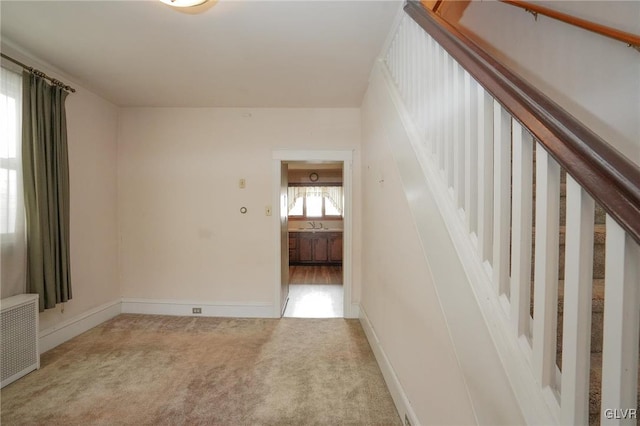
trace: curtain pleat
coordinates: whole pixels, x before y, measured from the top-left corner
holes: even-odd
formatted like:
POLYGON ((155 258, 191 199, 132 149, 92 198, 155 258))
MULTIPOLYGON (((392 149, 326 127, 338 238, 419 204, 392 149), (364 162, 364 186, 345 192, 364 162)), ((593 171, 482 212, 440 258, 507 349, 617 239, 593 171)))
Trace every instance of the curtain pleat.
POLYGON ((298 187, 288 187, 288 206, 289 210, 294 206, 297 198, 313 196, 327 197, 333 204, 338 211, 343 215, 343 206, 344 202, 343 189, 341 186, 302 186, 298 187))
POLYGON ((26 216, 27 220, 27 285, 29 291, 40 294, 40 310, 53 308, 58 303, 65 302, 72 298, 70 274, 69 243, 69 192, 68 159, 65 102, 67 92, 56 86, 52 86, 39 76, 26 72, 23 75, 23 166, 26 216))

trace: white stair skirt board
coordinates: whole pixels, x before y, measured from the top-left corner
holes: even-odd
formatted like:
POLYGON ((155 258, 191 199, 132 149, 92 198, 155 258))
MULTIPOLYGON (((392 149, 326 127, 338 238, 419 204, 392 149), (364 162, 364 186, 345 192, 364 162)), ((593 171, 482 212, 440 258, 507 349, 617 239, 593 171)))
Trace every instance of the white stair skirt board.
POLYGON ((121 313, 121 301, 119 300, 104 304, 54 326, 40 331, 39 340, 39 350, 41 354, 81 334, 116 316, 121 313))
POLYGON ((405 392, 401 385, 399 380, 366 314, 365 308, 359 307, 358 310, 360 314, 359 319, 366 336, 386 383, 400 417, 404 423, 407 418, 412 426, 420 424, 405 392))
POLYGON ((177 300, 122 298, 122 313, 186 316, 230 317, 245 318, 269 318, 273 317, 273 305, 268 303, 238 303, 177 300), (193 313, 194 308, 200 308, 201 313, 193 313))

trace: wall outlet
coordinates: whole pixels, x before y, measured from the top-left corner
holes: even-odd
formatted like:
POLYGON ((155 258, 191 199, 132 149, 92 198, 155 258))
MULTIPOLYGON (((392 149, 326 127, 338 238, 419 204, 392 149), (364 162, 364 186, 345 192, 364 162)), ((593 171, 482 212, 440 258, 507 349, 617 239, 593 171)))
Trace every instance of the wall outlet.
POLYGON ((192 313, 195 314, 201 314, 202 312, 202 308, 198 307, 193 307, 192 309, 192 313))

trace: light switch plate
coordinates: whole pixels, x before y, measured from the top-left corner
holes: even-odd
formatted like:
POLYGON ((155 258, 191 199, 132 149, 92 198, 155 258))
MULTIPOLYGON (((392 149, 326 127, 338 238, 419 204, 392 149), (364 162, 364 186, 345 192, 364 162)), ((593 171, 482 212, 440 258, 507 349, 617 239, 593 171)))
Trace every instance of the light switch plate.
POLYGON ((240 189, 244 189, 246 186, 246 180, 243 178, 242 177, 239 181, 239 187, 240 189))
POLYGON ((272 210, 271 206, 266 206, 265 209, 265 215, 267 216, 271 216, 272 214, 272 210))

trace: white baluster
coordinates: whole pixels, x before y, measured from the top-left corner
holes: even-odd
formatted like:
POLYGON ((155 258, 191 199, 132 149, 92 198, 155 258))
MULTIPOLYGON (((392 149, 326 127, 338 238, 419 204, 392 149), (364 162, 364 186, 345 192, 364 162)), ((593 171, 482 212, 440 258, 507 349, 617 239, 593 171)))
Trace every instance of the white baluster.
POLYGON ((443 107, 443 116, 444 136, 443 140, 444 154, 444 163, 445 181, 449 189, 453 186, 453 167, 452 163, 453 149, 452 139, 451 110, 452 84, 451 67, 450 68, 451 59, 448 52, 444 51, 443 62, 444 88, 444 97, 442 101, 443 107))
POLYGON ((437 146, 436 142, 437 132, 437 120, 438 108, 437 99, 438 101, 437 92, 437 60, 438 52, 437 48, 438 46, 434 39, 430 37, 430 52, 429 56, 430 60, 429 101, 429 122, 430 126, 429 131, 430 147, 430 151, 435 164, 437 164, 437 146))
POLYGON ((416 93, 416 124, 420 135, 423 135, 424 127, 423 123, 424 117, 423 111, 424 103, 424 67, 423 63, 424 59, 424 51, 423 36, 424 32, 418 27, 419 31, 415 33, 416 43, 416 50, 415 54, 416 58, 415 89, 416 93))
POLYGON ((536 194, 535 249, 534 296, 533 345, 533 362, 534 374, 542 387, 554 385, 556 366, 557 294, 558 282, 559 226, 560 174, 560 167, 539 143, 536 152, 536 194))
POLYGON ((387 61, 386 59, 387 66, 394 81, 397 86, 397 68, 398 64, 397 57, 397 53, 398 37, 399 39, 398 33, 396 33, 391 44, 389 51, 387 55, 387 61))
POLYGON ((465 135, 464 83, 463 70, 457 62, 453 59, 453 96, 452 101, 453 105, 452 114, 452 119, 454 127, 453 138, 454 185, 455 203, 457 208, 464 208, 465 204, 465 135))
POLYGON ((637 420, 629 415, 629 409, 635 409, 638 417, 637 388, 640 318, 640 248, 613 219, 607 216, 606 227, 605 296, 602 380, 601 425, 637 425, 637 420), (617 410, 611 412, 606 410, 617 410))
POLYGON ((480 84, 476 84, 478 113, 477 119, 478 129, 477 133, 478 139, 478 224, 479 255, 482 262, 489 261, 493 266, 493 255, 492 251, 493 243, 493 174, 494 170, 493 163, 493 99, 484 89, 480 84))
POLYGON ((494 203, 493 212, 494 216, 493 239, 493 282, 499 295, 509 294, 509 265, 510 223, 510 195, 511 173, 511 117, 501 106, 498 102, 494 100, 494 132, 493 136, 494 158, 494 203))
POLYGON ((439 170, 444 172, 445 164, 444 158, 445 158, 444 150, 445 146, 444 139, 444 112, 446 99, 445 98, 445 88, 446 86, 444 74, 444 49, 438 45, 437 64, 437 111, 438 109, 437 118, 437 133, 436 137, 437 151, 437 162, 439 170))
POLYGON ((425 148, 424 152, 428 152, 427 136, 428 116, 429 112, 428 108, 429 96, 428 92, 430 75, 429 74, 429 64, 430 60, 429 53, 429 38, 426 32, 423 32, 421 41, 422 63, 421 75, 422 85, 421 107, 422 121, 422 131, 421 135, 423 140, 423 144, 425 148))
POLYGON ((478 117, 477 108, 477 90, 475 90, 475 83, 468 72, 464 71, 464 122, 465 176, 465 188, 467 188, 465 195, 465 208, 467 224, 467 229, 472 233, 478 233, 477 215, 478 194, 474 187, 478 178, 478 165, 477 161, 478 149, 478 130, 477 121, 478 117))
POLYGON ((391 53, 390 57, 391 57, 392 68, 391 68, 393 80, 397 88, 399 87, 399 83, 397 75, 397 71, 399 66, 399 58, 398 49, 400 34, 399 30, 395 35, 392 44, 391 49, 391 53))
POLYGON ((430 36, 426 34, 426 41, 425 45, 426 49, 425 56, 425 96, 424 100, 425 104, 425 134, 426 148, 425 152, 429 153, 429 158, 431 157, 432 149, 432 127, 433 129, 432 121, 433 117, 432 100, 433 96, 432 85, 433 78, 432 69, 433 58, 432 49, 432 40, 430 36))
POLYGON ((416 32, 419 27, 415 21, 411 21, 411 25, 408 32, 407 48, 408 54, 408 78, 407 97, 409 110, 414 122, 417 122, 417 101, 416 78, 417 71, 416 62, 417 57, 416 52, 416 32))
MULTIPOLYGON (((420 126, 422 141, 425 148, 427 147, 426 142, 427 121, 428 83, 429 76, 428 73, 428 63, 429 59, 428 54, 428 39, 426 33, 422 30, 420 37, 420 50, 421 62, 419 76, 421 83, 420 110, 421 121, 420 119, 421 127, 420 126)), ((429 152, 426 148, 423 152, 429 152)))
POLYGON ((412 82, 415 102, 414 106, 415 122, 417 125, 420 133, 422 133, 422 116, 421 112, 422 100, 422 48, 421 37, 424 32, 416 23, 416 28, 413 37, 413 41, 414 73, 412 78, 412 82))
POLYGON ((398 88, 401 96, 405 97, 405 80, 406 82, 405 73, 406 66, 405 61, 405 51, 404 47, 405 43, 405 30, 407 23, 405 20, 399 31, 398 36, 399 40, 398 47, 399 60, 398 75, 398 88))
POLYGON ((513 223, 512 227, 511 260, 512 264, 510 300, 511 304, 511 319, 515 327, 517 336, 529 335, 530 327, 530 301, 532 234, 532 204, 533 184, 532 180, 533 166, 533 139, 527 130, 523 129, 514 118, 512 122, 513 152, 512 218, 513 223))
POLYGON ((404 80, 403 95, 404 99, 410 99, 410 88, 411 66, 411 59, 413 54, 410 50, 410 39, 411 21, 407 21, 410 23, 406 27, 404 31, 403 51, 404 59, 404 63, 403 67, 404 71, 404 80))
POLYGON ((565 254, 563 333, 561 412, 561 424, 589 424, 589 382, 590 368, 593 264, 594 224, 594 201, 571 176, 567 175, 567 184, 565 254))

